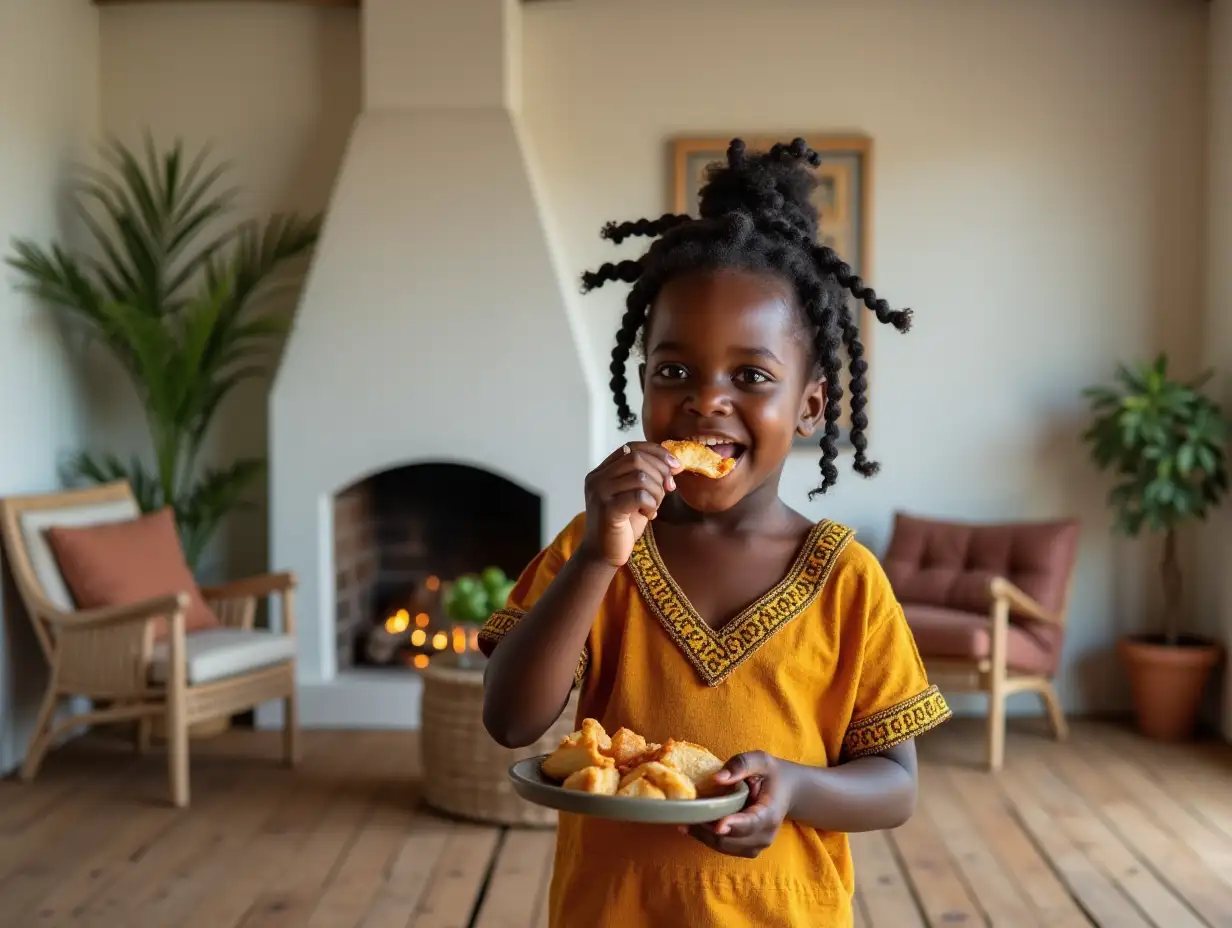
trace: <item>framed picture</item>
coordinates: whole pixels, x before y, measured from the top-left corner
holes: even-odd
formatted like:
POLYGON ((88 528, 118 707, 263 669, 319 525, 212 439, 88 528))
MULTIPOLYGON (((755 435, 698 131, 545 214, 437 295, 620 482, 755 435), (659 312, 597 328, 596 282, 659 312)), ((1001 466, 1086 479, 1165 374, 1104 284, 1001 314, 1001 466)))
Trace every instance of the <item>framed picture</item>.
MULTIPOLYGON (((818 241, 834 248, 855 273, 873 285, 870 222, 872 140, 864 135, 817 135, 787 133, 777 136, 741 136, 750 152, 766 151, 777 142, 789 142, 798 135, 821 156, 821 164, 814 169, 819 181, 813 194, 820 217, 818 241)), ((673 212, 697 216, 699 192, 705 181, 705 170, 714 162, 725 162, 727 148, 733 136, 676 138, 671 143, 671 208, 673 212)), ((867 358, 871 352, 871 333, 876 320, 866 309, 852 306, 867 358)), ((796 440, 797 448, 815 448, 820 436, 796 440)), ((840 426, 845 434, 849 423, 845 400, 840 426)))

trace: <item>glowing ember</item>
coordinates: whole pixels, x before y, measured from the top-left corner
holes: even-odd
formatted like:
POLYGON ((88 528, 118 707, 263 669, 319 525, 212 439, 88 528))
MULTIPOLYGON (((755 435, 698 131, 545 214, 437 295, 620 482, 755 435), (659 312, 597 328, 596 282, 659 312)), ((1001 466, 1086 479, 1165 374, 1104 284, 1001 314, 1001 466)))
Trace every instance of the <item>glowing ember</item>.
POLYGON ((409 613, 405 609, 401 609, 394 615, 388 618, 384 623, 386 631, 392 634, 398 634, 404 631, 409 627, 410 621, 409 613))

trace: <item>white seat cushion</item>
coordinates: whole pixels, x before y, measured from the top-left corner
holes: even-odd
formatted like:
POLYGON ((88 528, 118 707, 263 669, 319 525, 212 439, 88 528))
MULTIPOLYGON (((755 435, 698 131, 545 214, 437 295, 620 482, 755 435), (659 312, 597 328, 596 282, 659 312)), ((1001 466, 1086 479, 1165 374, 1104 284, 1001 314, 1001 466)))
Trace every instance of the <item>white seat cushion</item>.
MULTIPOLYGON (((292 659, 295 655, 295 640, 291 637, 266 630, 247 630, 220 628, 197 631, 185 637, 187 661, 187 683, 202 684, 249 672, 292 659)), ((169 642, 163 641, 155 644, 150 669, 150 680, 156 683, 166 683, 169 642)))

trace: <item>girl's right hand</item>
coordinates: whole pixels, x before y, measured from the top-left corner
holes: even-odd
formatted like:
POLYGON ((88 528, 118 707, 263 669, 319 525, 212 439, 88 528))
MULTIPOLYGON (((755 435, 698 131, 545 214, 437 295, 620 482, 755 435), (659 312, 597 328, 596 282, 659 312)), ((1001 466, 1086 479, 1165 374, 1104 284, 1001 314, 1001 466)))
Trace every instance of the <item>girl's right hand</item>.
POLYGON ((642 535, 649 520, 654 518, 666 493, 675 489, 674 475, 683 469, 679 461, 660 445, 650 442, 630 442, 617 450, 586 476, 585 485, 586 511, 586 530, 582 546, 613 567, 621 567, 628 561, 635 543, 642 535))

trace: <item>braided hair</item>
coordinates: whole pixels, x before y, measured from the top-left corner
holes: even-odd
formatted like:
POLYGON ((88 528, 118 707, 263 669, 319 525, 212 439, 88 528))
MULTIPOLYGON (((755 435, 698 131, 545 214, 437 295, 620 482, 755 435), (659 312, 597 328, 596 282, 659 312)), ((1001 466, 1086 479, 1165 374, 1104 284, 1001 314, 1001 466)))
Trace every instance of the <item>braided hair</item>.
POLYGON ((836 460, 842 397, 840 347, 848 357, 850 401, 850 440, 855 450, 854 471, 868 478, 877 473, 879 465, 867 457, 866 363, 857 325, 847 301, 847 292, 862 302, 878 319, 904 333, 911 327, 911 309, 894 310, 870 288, 832 248, 817 244, 819 216, 810 198, 818 179, 802 162, 817 167, 821 157, 799 137, 789 144, 777 143, 766 153, 749 153, 741 139, 731 141, 725 161, 709 165, 700 195, 700 218, 676 214, 605 225, 601 236, 617 244, 635 235, 656 238, 640 259, 606 263, 582 275, 583 293, 617 280, 632 285, 611 357, 611 386, 622 430, 637 422, 627 400, 626 364, 640 336, 644 341, 649 312, 661 288, 673 277, 687 272, 727 269, 776 274, 792 286, 811 332, 810 346, 815 373, 825 377, 827 389, 820 463, 822 482, 810 495, 824 494, 838 479, 836 460))

